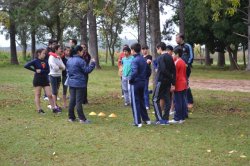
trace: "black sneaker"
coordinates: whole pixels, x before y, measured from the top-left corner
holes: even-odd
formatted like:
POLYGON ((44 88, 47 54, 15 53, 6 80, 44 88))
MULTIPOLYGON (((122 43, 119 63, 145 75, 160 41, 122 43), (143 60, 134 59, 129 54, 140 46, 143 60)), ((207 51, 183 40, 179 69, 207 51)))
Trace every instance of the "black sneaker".
POLYGON ((45 112, 41 109, 37 111, 39 112, 37 113, 41 114, 45 114, 45 112))
POLYGON ((53 113, 61 113, 59 109, 57 108, 55 108, 51 111, 53 111, 53 113))

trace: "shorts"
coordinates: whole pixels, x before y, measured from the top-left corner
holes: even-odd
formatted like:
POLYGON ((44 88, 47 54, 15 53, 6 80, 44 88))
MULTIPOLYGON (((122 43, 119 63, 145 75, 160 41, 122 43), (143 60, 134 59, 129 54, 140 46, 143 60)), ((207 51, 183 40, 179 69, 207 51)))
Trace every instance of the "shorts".
POLYGON ((52 89, 52 95, 58 95, 58 91, 60 86, 61 80, 61 76, 57 77, 56 77, 50 75, 50 81, 52 89))
POLYGON ((46 75, 35 75, 33 81, 33 86, 36 87, 40 87, 38 86, 43 87, 50 86, 48 76, 46 75))

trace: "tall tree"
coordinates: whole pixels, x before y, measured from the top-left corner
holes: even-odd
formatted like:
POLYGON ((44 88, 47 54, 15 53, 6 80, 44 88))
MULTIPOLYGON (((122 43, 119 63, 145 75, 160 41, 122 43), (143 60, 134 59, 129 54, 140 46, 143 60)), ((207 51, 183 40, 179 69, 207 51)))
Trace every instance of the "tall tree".
MULTIPOLYGON (((159 9, 159 1, 157 0, 148 0, 148 7, 149 23, 149 27, 151 42, 151 51, 153 59, 153 60, 157 58, 158 55, 156 50, 156 46, 161 40, 160 24, 159 9)), ((155 73, 153 71, 153 77, 155 77, 155 73)))
POLYGON ((147 1, 145 0, 139 0, 139 42, 141 45, 145 45, 147 44, 146 31, 146 11, 147 1))
POLYGON ((88 19, 89 21, 89 51, 91 55, 92 56, 93 56, 96 61, 96 68, 98 69, 102 68, 101 67, 99 63, 98 48, 97 35, 97 31, 96 16, 94 14, 94 5, 92 1, 90 0, 89 3, 88 19))

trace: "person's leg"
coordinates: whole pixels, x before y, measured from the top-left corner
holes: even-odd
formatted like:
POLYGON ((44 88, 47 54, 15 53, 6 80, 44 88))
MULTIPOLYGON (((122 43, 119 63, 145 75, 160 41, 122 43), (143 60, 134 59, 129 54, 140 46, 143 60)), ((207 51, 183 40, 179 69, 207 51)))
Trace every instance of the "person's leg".
POLYGON ((41 92, 42 87, 38 86, 34 88, 35 94, 35 103, 37 111, 41 110, 40 100, 41 92))
POLYGON ((122 80, 122 87, 124 95, 124 103, 126 107, 129 103, 130 103, 128 89, 128 82, 127 77, 124 77, 123 75, 122 80))
POLYGON ((182 106, 183 108, 182 103, 182 101, 181 92, 175 92, 174 96, 175 100, 174 98, 175 102, 175 109, 174 120, 177 121, 181 120, 182 118, 182 106))
POLYGON ((181 114, 181 120, 185 120, 185 119, 188 114, 188 108, 186 102, 186 90, 185 90, 181 92, 181 103, 182 101, 181 107, 182 105, 181 114))
POLYGON ((63 94, 63 99, 62 97, 63 101, 63 107, 66 108, 67 108, 67 88, 69 88, 65 85, 64 85, 67 78, 68 77, 64 77, 63 75, 62 80, 63 94))
POLYGON ((144 96, 145 95, 144 91, 145 93, 144 89, 145 87, 145 83, 141 83, 140 89, 138 91, 139 100, 140 108, 141 117, 144 122, 150 121, 150 118, 149 118, 147 110, 145 104, 146 106, 144 96))
POLYGON ((53 101, 55 104, 56 106, 57 104, 57 96, 56 98, 57 90, 57 82, 56 77, 50 76, 50 80, 52 92, 52 97, 53 101))
POLYGON ((169 113, 171 105, 170 100, 170 87, 164 87, 164 90, 161 91, 164 93, 165 105, 164 110, 163 119, 168 121, 169 119, 169 113))
POLYGON ((134 117, 134 124, 137 125, 141 124, 140 105, 139 97, 138 95, 139 93, 137 85, 135 84, 136 85, 131 85, 131 93, 132 109, 134 117))
POLYGON ((74 120, 76 119, 74 112, 74 108, 76 104, 76 88, 70 87, 69 86, 70 98, 70 99, 68 111, 68 115, 69 119, 74 120))
POLYGON ((50 86, 46 86, 45 85, 44 90, 49 100, 49 102, 51 106, 51 108, 56 108, 54 101, 52 97, 52 95, 50 86))
POLYGON ((82 104, 84 92, 84 88, 76 88, 76 107, 79 119, 80 120, 81 120, 85 121, 86 119, 85 114, 84 116, 82 104))
POLYGON ((160 104, 160 99, 159 94, 160 92, 161 82, 158 82, 154 90, 153 95, 153 104, 156 120, 157 121, 162 120, 162 110, 160 104))
POLYGON ((146 79, 145 83, 144 92, 144 101, 146 109, 149 109, 150 104, 149 103, 149 94, 148 89, 149 79, 146 79))

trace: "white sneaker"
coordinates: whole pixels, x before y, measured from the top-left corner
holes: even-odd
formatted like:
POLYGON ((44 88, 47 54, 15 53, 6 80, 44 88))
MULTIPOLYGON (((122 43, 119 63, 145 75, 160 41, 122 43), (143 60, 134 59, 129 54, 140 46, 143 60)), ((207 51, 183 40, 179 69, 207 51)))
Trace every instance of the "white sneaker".
POLYGON ((48 105, 47 108, 52 109, 52 106, 50 105, 48 105))
POLYGON ((60 100, 59 96, 58 98, 57 96, 57 100, 60 100))
POLYGON ((122 95, 121 98, 124 98, 124 95, 122 95))
POLYGON ((138 124, 138 126, 136 127, 141 128, 142 126, 142 124, 138 124))
POLYGON ((169 115, 172 116, 173 116, 175 112, 174 111, 170 111, 169 115))
POLYGON ((148 125, 151 125, 151 121, 146 121, 144 122, 148 125))
POLYGON ((180 120, 179 123, 181 124, 185 122, 185 120, 180 120))
POLYGON ((168 122, 171 124, 177 124, 181 122, 179 121, 177 121, 173 119, 168 122))
POLYGON ((149 107, 146 107, 146 110, 149 110, 149 107))
POLYGON ((46 100, 49 101, 49 98, 48 97, 44 97, 45 102, 46 100))

